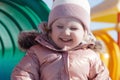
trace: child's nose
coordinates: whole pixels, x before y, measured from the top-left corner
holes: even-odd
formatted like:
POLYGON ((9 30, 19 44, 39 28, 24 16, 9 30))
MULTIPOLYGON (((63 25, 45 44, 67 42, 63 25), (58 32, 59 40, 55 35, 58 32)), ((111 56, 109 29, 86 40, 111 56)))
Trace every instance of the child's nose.
POLYGON ((70 30, 68 29, 66 29, 62 32, 66 35, 70 35, 70 30))

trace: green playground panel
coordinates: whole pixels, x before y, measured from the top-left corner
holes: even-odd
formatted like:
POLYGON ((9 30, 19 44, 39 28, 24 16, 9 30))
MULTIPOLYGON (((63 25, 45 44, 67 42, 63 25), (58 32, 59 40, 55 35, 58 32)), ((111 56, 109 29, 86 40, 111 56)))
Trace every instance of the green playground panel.
POLYGON ((20 31, 37 29, 38 26, 41 21, 47 21, 49 12, 50 11, 46 4, 41 0, 0 0, 0 80, 10 80, 10 76, 12 71, 16 65, 22 58, 25 54, 25 53, 19 50, 17 42, 18 38, 18 35, 20 31))

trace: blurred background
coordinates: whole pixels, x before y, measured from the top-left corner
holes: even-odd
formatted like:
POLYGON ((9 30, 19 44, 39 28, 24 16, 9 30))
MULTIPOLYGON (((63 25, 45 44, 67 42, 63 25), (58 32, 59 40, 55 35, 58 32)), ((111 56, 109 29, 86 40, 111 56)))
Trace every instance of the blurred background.
MULTIPOLYGON (((18 35, 20 31, 29 30, 33 30, 33 29, 37 30, 38 26, 39 25, 41 21, 47 21, 49 12, 52 6, 52 0, 0 0, 0 80, 10 80, 10 76, 12 71, 15 66, 22 58, 25 54, 24 52, 20 51, 18 46, 17 41, 18 35)), ((120 0, 88 0, 90 4, 91 8, 91 29, 94 34, 98 40, 102 40, 105 45, 106 49, 106 51, 105 52, 100 54, 101 58, 107 67, 108 67, 112 80, 120 80, 120 0)))

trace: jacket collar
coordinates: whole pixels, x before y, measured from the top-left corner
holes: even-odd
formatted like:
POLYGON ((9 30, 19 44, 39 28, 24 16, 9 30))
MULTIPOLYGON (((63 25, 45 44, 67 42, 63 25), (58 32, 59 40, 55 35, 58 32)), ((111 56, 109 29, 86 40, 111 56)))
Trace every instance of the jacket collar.
MULTIPOLYGON (((45 47, 55 51, 64 52, 64 50, 61 49, 57 47, 57 46, 52 40, 49 36, 48 38, 48 35, 44 34, 39 34, 41 35, 37 36, 35 40, 40 44, 45 47)), ((67 51, 71 51, 72 51, 80 49, 82 49, 87 48, 85 47, 89 45, 87 44, 79 44, 78 46, 70 50, 67 51)), ((65 51, 65 52, 66 52, 66 51, 65 51)))
POLYGON ((37 36, 35 40, 40 44, 45 47, 55 51, 61 51, 59 52, 64 51, 62 50, 56 46, 54 42, 47 36, 49 35, 43 34, 39 34, 41 35, 37 36))

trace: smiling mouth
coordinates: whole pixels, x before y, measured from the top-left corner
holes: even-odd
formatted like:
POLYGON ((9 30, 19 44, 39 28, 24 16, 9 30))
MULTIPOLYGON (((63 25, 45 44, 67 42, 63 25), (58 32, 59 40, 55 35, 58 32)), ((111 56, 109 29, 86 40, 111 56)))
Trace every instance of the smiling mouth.
POLYGON ((73 39, 68 39, 58 38, 63 42, 71 42, 72 40, 73 39))

